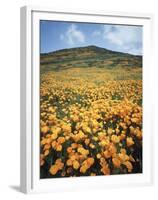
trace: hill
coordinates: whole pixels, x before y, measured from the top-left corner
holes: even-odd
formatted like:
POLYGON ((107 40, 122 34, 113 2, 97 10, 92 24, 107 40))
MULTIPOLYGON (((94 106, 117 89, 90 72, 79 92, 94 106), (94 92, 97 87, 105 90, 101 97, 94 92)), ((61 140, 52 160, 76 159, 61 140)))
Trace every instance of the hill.
POLYGON ((113 51, 95 46, 88 46, 84 47, 80 47, 60 50, 48 53, 41 54, 40 57, 41 72, 46 71, 55 70, 55 71, 72 68, 79 67, 91 67, 108 68, 121 67, 125 68, 132 67, 136 68, 138 67, 142 67, 142 56, 137 56, 125 53, 124 53, 113 51))

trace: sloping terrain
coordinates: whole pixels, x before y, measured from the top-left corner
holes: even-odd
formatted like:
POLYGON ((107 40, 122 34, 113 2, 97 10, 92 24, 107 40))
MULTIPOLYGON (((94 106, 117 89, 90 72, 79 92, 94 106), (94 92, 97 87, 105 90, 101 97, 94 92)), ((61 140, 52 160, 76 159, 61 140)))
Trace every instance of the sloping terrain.
POLYGON ((142 56, 138 56, 132 55, 125 53, 117 52, 109 50, 95 46, 86 46, 88 47, 84 47, 65 49, 56 51, 48 53, 43 54, 42 53, 40 57, 41 71, 42 72, 53 70, 57 71, 60 70, 78 67, 96 67, 105 68, 124 67, 132 67, 136 68, 138 67, 142 67, 142 56))

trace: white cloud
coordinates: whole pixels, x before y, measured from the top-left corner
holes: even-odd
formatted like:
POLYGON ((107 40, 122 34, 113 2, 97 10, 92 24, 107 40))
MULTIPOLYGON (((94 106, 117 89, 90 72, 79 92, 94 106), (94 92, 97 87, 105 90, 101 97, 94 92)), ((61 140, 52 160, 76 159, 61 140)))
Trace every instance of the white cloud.
POLYGON ((119 49, 123 51, 125 51, 129 53, 136 54, 142 54, 142 30, 140 27, 132 26, 114 25, 111 26, 105 25, 103 27, 103 38, 110 43, 114 45, 116 45, 117 49, 119 49))
POLYGON ((123 42, 120 38, 115 35, 115 33, 110 32, 104 36, 104 38, 109 40, 110 42, 115 44, 118 45, 122 46, 123 44, 123 42))
POLYGON ((65 41, 66 42, 71 46, 75 45, 76 44, 84 43, 85 41, 85 36, 82 31, 81 32, 75 24, 71 24, 68 28, 65 34, 62 34, 60 35, 60 39, 65 41))

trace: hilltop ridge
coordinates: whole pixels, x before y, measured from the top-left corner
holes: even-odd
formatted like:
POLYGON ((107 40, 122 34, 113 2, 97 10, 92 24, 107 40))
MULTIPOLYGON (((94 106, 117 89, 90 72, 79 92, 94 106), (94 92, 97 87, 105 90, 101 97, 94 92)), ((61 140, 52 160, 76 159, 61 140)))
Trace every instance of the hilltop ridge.
POLYGON ((94 45, 90 45, 90 46, 72 48, 59 50, 52 52, 46 53, 42 53, 40 56, 41 71, 42 70, 46 71, 51 70, 58 70, 70 68, 75 67, 104 67, 108 68, 119 67, 142 67, 142 56, 133 55, 126 53, 118 52, 103 48, 94 45))

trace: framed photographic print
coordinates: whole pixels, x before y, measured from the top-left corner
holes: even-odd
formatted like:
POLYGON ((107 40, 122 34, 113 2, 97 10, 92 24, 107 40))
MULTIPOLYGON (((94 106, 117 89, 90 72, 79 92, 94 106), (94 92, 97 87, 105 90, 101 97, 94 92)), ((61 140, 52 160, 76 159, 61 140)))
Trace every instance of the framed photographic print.
POLYGON ((100 11, 73 11, 28 7, 22 7, 21 12, 21 191, 26 193, 56 191, 73 191, 81 189, 92 189, 99 188, 104 189, 117 186, 151 184, 152 178, 152 142, 151 81, 150 72, 152 68, 151 63, 151 16, 146 14, 111 13, 100 11))

